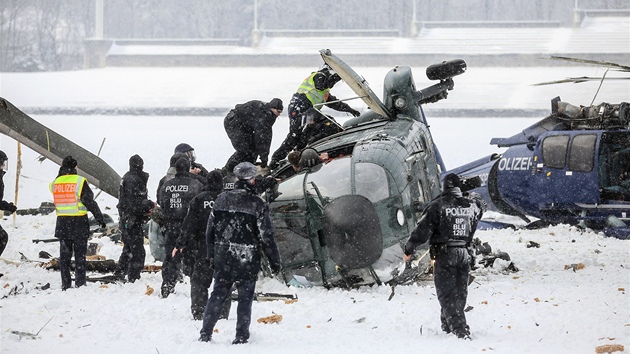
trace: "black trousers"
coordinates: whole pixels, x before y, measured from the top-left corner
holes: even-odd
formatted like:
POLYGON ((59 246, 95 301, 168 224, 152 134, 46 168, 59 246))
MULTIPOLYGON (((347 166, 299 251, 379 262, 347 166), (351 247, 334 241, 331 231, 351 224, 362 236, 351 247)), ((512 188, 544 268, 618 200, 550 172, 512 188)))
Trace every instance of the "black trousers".
POLYGON ((0 225, 0 257, 8 244, 8 234, 0 225))
POLYGON ((86 284, 86 257, 88 240, 85 238, 83 239, 60 239, 60 255, 59 260, 62 286, 62 290, 65 290, 71 287, 71 259, 74 252, 75 264, 75 285, 77 288, 86 284))
POLYGON ((119 258, 117 267, 118 271, 127 276, 130 282, 140 279, 141 272, 144 267, 146 256, 146 251, 144 246, 143 223, 142 221, 134 217, 122 217, 119 226, 120 227, 122 240, 124 244, 123 249, 119 258))
POLYGON ((181 252, 179 252, 172 258, 172 252, 175 247, 176 240, 180 233, 181 229, 181 223, 173 222, 168 224, 165 229, 165 259, 162 266, 162 289, 168 288, 170 293, 175 286, 180 273, 182 258, 181 252))
POLYGON ((434 281, 436 289, 437 297, 441 307, 441 317, 442 327, 451 331, 456 334, 465 333, 469 333, 469 328, 467 324, 464 310, 466 305, 468 290, 468 279, 470 268, 470 256, 466 248, 448 248, 446 252, 437 256, 434 266, 434 281))
POLYGON ((295 103, 292 102, 289 106, 289 132, 279 147, 273 154, 271 159, 277 161, 285 159, 289 152, 290 152, 297 146, 301 139, 302 131, 302 117, 311 106, 310 104, 305 104, 301 102, 295 103))
POLYGON ((235 166, 242 162, 246 162, 255 163, 255 157, 256 159, 255 153, 251 152, 253 148, 249 146, 245 147, 237 147, 233 141, 232 144, 237 150, 231 155, 223 168, 226 171, 232 173, 235 166))
POLYGON ((256 282, 255 280, 249 281, 240 281, 236 282, 219 280, 214 278, 214 287, 205 309, 202 328, 200 332, 202 338, 211 338, 214 327, 219 319, 225 302, 231 294, 232 287, 235 283, 238 293, 237 317, 236 330, 236 338, 248 340, 250 336, 251 312, 256 282))
POLYGON ((210 260, 205 257, 198 257, 193 264, 192 270, 192 274, 190 278, 191 288, 191 312, 194 318, 203 316, 203 315, 208 299, 209 288, 212 282, 213 270, 210 260))

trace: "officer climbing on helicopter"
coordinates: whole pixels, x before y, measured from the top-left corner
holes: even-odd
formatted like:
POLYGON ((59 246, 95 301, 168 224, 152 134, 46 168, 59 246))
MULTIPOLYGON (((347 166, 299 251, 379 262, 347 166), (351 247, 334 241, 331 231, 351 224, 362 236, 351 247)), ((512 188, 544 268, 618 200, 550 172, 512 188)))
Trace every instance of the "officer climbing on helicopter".
POLYGON ((269 151, 272 139, 273 132, 272 128, 277 118, 283 112, 283 103, 281 99, 277 98, 273 98, 270 102, 265 102, 257 100, 253 100, 242 104, 237 104, 227 115, 224 120, 224 128, 235 150, 234 154, 230 156, 223 168, 224 174, 231 174, 235 166, 242 162, 256 163, 256 159, 260 159, 260 166, 263 168, 267 167, 269 151))
POLYGON ((303 123, 303 115, 312 107, 320 108, 323 104, 335 110, 349 113, 356 117, 360 115, 360 112, 354 109, 344 102, 340 101, 334 96, 330 94, 330 90, 335 84, 341 80, 340 76, 332 70, 332 68, 325 63, 322 68, 317 71, 310 74, 301 84, 293 95, 289 105, 289 132, 282 144, 274 153, 270 162, 269 167, 274 170, 277 167, 280 160, 284 159, 287 155, 299 142, 303 123))

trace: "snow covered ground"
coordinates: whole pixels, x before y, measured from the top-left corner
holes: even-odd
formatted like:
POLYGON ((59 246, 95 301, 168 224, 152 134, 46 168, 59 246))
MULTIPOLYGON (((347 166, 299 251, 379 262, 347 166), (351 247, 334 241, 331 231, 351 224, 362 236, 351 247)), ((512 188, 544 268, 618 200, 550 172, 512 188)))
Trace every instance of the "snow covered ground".
MULTIPOLYGON (((193 353, 205 351, 239 353, 380 353, 416 351, 435 353, 593 353, 598 346, 617 344, 630 348, 630 243, 561 225, 537 231, 511 230, 478 231, 477 236, 496 250, 507 252, 520 272, 506 272, 509 262, 496 261, 493 267, 478 269, 469 291, 467 316, 474 341, 462 341, 440 331, 439 308, 432 282, 396 288, 390 301, 391 287, 375 286, 352 290, 287 287, 276 280, 266 279, 258 283, 257 291, 297 294, 299 301, 288 305, 280 301, 254 303, 252 337, 248 345, 232 346, 235 323, 235 305, 229 320, 219 322, 213 344, 197 342, 201 322, 191 320, 189 280, 177 286, 175 294, 162 300, 158 291, 148 294, 149 287, 159 291, 161 274, 144 274, 139 283, 119 285, 90 283, 85 287, 61 292, 59 272, 42 270, 35 262, 21 261, 21 254, 37 262, 40 250, 58 256, 58 244, 32 243, 32 239, 51 238, 54 231, 55 215, 5 217, 1 224, 9 232, 9 244, 0 261, 0 352, 5 353, 131 353, 193 353), (279 324, 259 324, 256 319, 274 314, 284 316, 279 324), (527 241, 539 242, 541 248, 526 248, 527 241), (35 340, 13 331, 37 334, 35 340), (574 270, 576 264, 583 264, 585 268, 574 270)), ((291 93, 312 68, 108 68, 73 72, 0 74, 0 95, 20 108, 51 107, 229 107, 251 99, 283 98, 287 107, 291 93)), ((174 146, 184 141, 195 147, 198 160, 208 168, 221 167, 233 150, 222 128, 222 116, 71 116, 35 115, 36 120, 96 153, 105 139, 100 156, 122 175, 128 168, 128 157, 137 153, 144 157, 151 198, 155 198, 156 183, 164 175, 174 146)), ((549 100, 557 95, 574 104, 589 105, 598 84, 589 84, 535 88, 529 84, 572 76, 596 75, 599 69, 582 67, 560 68, 473 68, 456 80, 456 88, 446 100, 434 104, 425 110, 467 106, 475 108, 549 108, 549 100)), ((449 169, 499 150, 488 144, 489 138, 511 136, 539 118, 431 118, 428 122, 449 169)), ((23 147, 18 199, 19 208, 34 208, 51 199, 47 186, 59 168, 49 161, 37 162, 37 154, 23 147)), ((10 157, 9 172, 4 176, 6 201, 14 199, 17 142, 1 135, 0 148, 10 157)), ((630 86, 616 83, 611 87, 605 84, 595 103, 628 101, 630 86)), ((390 68, 354 68, 366 77, 377 94, 382 93, 382 78, 390 68)), ((100 254, 116 261, 122 248, 106 238, 92 240, 101 246, 100 254)), ((288 129, 286 112, 274 127, 272 150, 280 144, 288 129)), ((97 200, 103 211, 117 219, 116 199, 101 193, 97 200)), ((429 85, 421 69, 414 69, 417 88, 429 85)), ((343 83, 332 91, 339 98, 353 96, 343 83)), ((349 102, 355 107, 365 109, 357 100, 349 102)), ((147 263, 154 262, 148 251, 147 263)))

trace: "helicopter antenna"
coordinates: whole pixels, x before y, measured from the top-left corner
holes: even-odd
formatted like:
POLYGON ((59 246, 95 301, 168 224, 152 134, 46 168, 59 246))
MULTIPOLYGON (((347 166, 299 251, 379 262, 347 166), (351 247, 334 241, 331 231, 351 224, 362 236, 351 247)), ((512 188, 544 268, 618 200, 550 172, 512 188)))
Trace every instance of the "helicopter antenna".
MULTIPOLYGON (((345 131, 345 129, 338 123, 335 120, 331 119, 325 114, 320 111, 320 109, 313 107, 313 109, 314 109, 321 114, 328 120, 333 123, 337 126, 343 131, 345 131)), ((361 97, 357 97, 355 98, 359 98, 361 97)))
POLYGON ((602 76, 600 83, 593 99, 591 103, 591 105, 593 105, 596 98, 603 84, 605 78, 610 68, 611 67, 607 68, 605 72, 602 76))

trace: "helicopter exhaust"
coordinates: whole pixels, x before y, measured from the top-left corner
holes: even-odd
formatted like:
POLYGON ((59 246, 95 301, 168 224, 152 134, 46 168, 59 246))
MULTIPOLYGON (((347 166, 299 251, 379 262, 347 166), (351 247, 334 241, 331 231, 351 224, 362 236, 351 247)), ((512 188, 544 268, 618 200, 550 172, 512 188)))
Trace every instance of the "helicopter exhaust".
POLYGON ((338 266, 347 269, 356 269, 365 268, 373 264, 381 255, 383 251, 383 237, 378 216, 372 202, 362 195, 346 195, 335 199, 326 206, 323 213, 324 234, 326 238, 330 256, 338 266))

